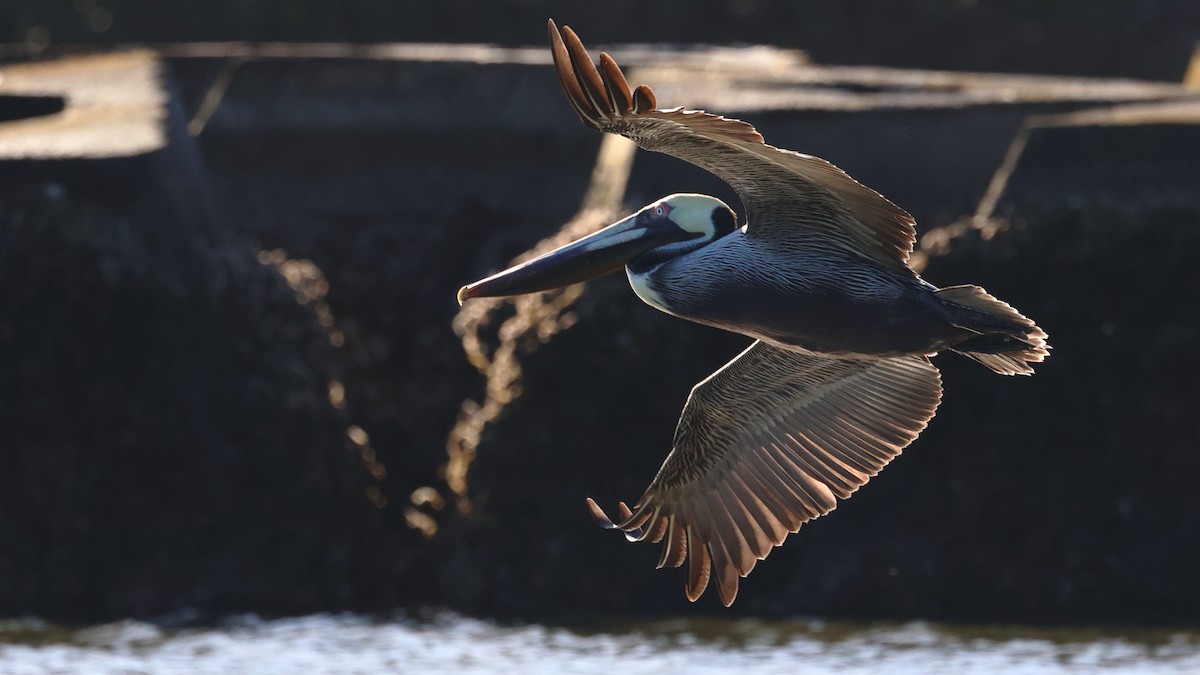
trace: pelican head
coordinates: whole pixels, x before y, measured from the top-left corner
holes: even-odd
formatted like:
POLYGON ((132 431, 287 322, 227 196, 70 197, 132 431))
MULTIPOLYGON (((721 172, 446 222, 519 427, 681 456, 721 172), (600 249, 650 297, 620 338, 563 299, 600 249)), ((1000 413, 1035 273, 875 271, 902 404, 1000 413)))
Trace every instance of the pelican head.
POLYGON ((732 209, 718 198, 699 194, 675 194, 650 204, 631 215, 590 235, 514 267, 461 288, 458 293, 459 304, 470 298, 508 296, 548 290, 591 279, 619 270, 626 266, 644 268, 693 252, 733 232, 737 227, 737 218, 732 209))

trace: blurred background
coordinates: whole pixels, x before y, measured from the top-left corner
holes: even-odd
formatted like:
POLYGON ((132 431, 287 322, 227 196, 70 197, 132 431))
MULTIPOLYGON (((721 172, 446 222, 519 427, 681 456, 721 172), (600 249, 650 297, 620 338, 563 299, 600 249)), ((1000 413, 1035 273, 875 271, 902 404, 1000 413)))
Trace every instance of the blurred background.
MULTIPOLYGON (((574 626, 569 642, 612 629, 689 649, 684 633, 742 648, 759 644, 739 616, 775 621, 770 644, 842 644, 858 635, 786 621, 884 621, 886 640, 925 644, 903 621, 1156 627, 1134 652, 1196 655, 1200 602, 1200 398, 1199 394, 1200 115, 1200 3, 1182 0, 1136 2, 955 0, 804 2, 701 0, 684 4, 449 0, 442 2, 15 0, 0 7, 0 616, 28 618, 0 630, 9 656, 51 625, 93 625, 131 618, 142 631, 219 624, 231 635, 329 629, 325 623, 230 625, 228 617, 290 617, 342 611, 338 630, 366 630, 381 615, 419 622, 418 646, 447 622, 467 641, 494 630, 445 615, 574 626), (947 392, 937 417, 901 458, 830 516, 808 524, 748 577, 731 611, 709 595, 693 606, 682 597, 683 572, 653 570, 659 552, 594 528, 582 500, 636 500, 662 461, 688 390, 744 347, 747 339, 679 321, 641 304, 619 275, 564 292, 457 307, 454 291, 534 248, 579 235, 670 192, 707 192, 738 204, 724 183, 676 160, 607 143, 576 120, 549 67, 545 20, 570 24, 590 47, 610 51, 633 81, 653 85, 660 105, 703 108, 752 122, 772 144, 825 157, 917 216, 920 245, 913 262, 937 286, 976 282, 1038 321, 1056 349, 1033 378, 998 378, 962 358, 940 357, 947 392), (642 624, 669 616, 714 623, 642 624)), ((1086 645, 1112 636, 1056 633, 1046 644, 1086 645)), ((955 648, 1006 636, 938 633, 955 648)), ((554 632, 502 636, 557 644, 554 632)))

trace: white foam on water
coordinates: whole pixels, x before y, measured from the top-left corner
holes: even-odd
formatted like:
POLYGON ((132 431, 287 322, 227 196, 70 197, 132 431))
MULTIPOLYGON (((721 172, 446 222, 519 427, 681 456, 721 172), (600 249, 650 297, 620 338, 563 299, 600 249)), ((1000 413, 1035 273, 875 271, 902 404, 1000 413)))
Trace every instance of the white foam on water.
POLYGON ((67 673, 413 673, 660 673, 685 670, 689 673, 909 673, 1137 673, 1200 672, 1200 632, 1163 630, 1099 631, 1010 627, 955 627, 916 622, 892 624, 847 624, 832 622, 698 619, 597 625, 571 628, 533 624, 509 626, 443 612, 428 620, 406 619, 379 620, 356 615, 324 615, 268 620, 243 615, 209 628, 166 629, 144 622, 124 621, 68 632, 36 619, 0 622, 0 672, 16 674, 67 673))

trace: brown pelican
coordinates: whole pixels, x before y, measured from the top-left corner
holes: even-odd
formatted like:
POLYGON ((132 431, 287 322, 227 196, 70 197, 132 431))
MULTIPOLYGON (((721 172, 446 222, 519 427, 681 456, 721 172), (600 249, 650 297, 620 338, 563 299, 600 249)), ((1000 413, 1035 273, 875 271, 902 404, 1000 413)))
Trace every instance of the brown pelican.
POLYGON ((664 542, 658 567, 688 565, 686 596, 694 602, 713 578, 722 603, 734 602, 739 580, 805 522, 832 511, 913 441, 933 416, 941 398, 940 374, 929 357, 946 349, 960 353, 1001 374, 1028 374, 1047 354, 1046 334, 1027 318, 975 285, 938 288, 922 280, 907 264, 916 235, 911 215, 823 159, 773 147, 748 123, 680 108, 659 111, 649 87, 630 88, 615 61, 602 52, 598 70, 573 30, 548 24, 554 63, 568 100, 587 126, 633 139, 643 149, 666 153, 702 167, 731 184, 746 210, 746 224, 739 227, 734 210, 712 196, 672 194, 581 240, 462 288, 458 301, 547 290, 625 268, 634 291, 645 302, 672 315, 756 338, 750 347, 692 389, 675 431, 672 449, 647 490, 631 509, 622 502, 616 524, 589 498, 588 506, 601 526, 623 530, 631 541, 664 542))

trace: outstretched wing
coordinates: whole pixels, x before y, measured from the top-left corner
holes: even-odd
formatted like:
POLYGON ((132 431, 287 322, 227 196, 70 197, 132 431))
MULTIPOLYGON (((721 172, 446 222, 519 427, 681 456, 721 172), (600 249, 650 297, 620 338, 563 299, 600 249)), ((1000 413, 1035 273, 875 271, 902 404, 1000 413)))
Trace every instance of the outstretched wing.
POLYGON ((695 602, 713 577, 722 603, 730 606, 736 597, 739 576, 745 577, 770 551, 803 524, 834 509, 838 498, 846 499, 913 441, 933 416, 941 398, 940 374, 926 356, 910 356, 870 360, 846 360, 799 354, 757 342, 693 389, 676 429, 673 448, 650 486, 632 510, 621 503, 621 521, 614 524, 590 498, 589 507, 602 526, 624 530, 630 540, 664 542, 659 567, 678 567, 689 560, 686 596, 695 602))
POLYGON ((847 250, 873 259, 894 270, 909 272, 906 262, 915 242, 914 220, 907 212, 823 159, 767 145, 752 124, 703 112, 681 109, 655 110, 656 100, 651 90, 643 84, 631 91, 619 67, 609 55, 601 53, 599 71, 574 31, 564 25, 561 35, 551 19, 549 29, 554 64, 568 100, 584 122, 593 128, 631 138, 642 148, 675 156, 713 173, 731 185, 748 211, 749 236, 777 239, 784 245, 847 250))

